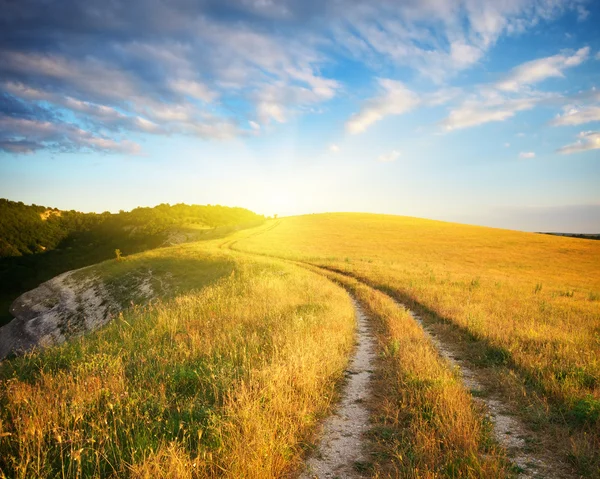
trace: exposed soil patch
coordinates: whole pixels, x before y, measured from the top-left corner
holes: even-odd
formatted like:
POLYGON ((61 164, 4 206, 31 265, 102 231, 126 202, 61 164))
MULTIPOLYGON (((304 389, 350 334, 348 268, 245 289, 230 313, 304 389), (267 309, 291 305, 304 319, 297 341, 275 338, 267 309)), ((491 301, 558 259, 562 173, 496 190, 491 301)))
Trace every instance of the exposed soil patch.
POLYGON ((152 280, 156 279, 164 293, 165 287, 160 278, 153 276, 151 269, 141 275, 125 277, 121 286, 124 291, 126 302, 121 296, 119 287, 108 284, 95 274, 80 274, 88 267, 62 274, 23 294, 13 302, 9 312, 16 318, 0 329, 0 361, 8 356, 21 354, 36 348, 44 348, 61 344, 70 339, 95 330, 103 326, 135 300, 135 304, 145 304, 157 296, 152 280))
POLYGON ((370 412, 367 407, 367 400, 371 392, 371 385, 376 354, 376 347, 375 340, 370 331, 367 319, 359 304, 354 300, 357 320, 357 347, 346 372, 347 379, 342 391, 340 403, 334 414, 324 422, 322 438, 316 450, 306 462, 306 470, 300 477, 306 479, 346 478, 351 479, 369 477, 364 468, 366 461, 364 434, 368 431, 370 424, 369 420, 370 412))

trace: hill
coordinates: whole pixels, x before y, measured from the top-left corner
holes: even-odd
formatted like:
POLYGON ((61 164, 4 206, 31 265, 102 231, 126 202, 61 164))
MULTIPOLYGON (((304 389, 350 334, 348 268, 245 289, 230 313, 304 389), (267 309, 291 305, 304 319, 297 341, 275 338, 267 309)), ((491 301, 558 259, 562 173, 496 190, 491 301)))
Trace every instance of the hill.
POLYGON ((296 477, 307 451, 313 450, 319 424, 343 394, 344 378, 359 374, 349 363, 357 338, 365 334, 373 340, 372 385, 359 399, 372 413, 365 420, 365 433, 349 432, 348 440, 362 440, 369 461, 350 460, 352 469, 371 477, 557 477, 597 477, 600 472, 600 342, 600 279, 600 244, 596 241, 470 226, 398 216, 359 214, 322 214, 271 220, 254 228, 219 233, 213 239, 149 250, 67 273, 21 298, 19 317, 39 333, 40 345, 54 346, 0 362, 0 471, 11 477, 97 476, 210 478, 215 477, 296 477), (366 333, 357 330, 349 292, 370 323, 366 333))
POLYGON ((175 226, 196 225, 211 228, 248 223, 264 218, 246 209, 207 205, 206 206, 178 204, 174 205, 162 204, 155 207, 138 207, 129 212, 122 211, 117 214, 106 212, 99 214, 78 212, 74 210, 66 211, 38 205, 29 205, 0 198, 0 257, 20 256, 48 251, 61 247, 73 247, 77 243, 90 241, 89 246, 98 247, 106 239, 122 240, 132 239, 140 243, 158 235, 165 234, 175 226))
POLYGON ((237 229, 257 225, 264 221, 264 217, 242 208, 234 208, 217 205, 174 205, 162 204, 152 208, 146 207, 136 208, 129 212, 122 211, 117 214, 106 212, 100 214, 69 211, 0 199, 0 326, 9 320, 8 307, 17 296, 61 273, 97 263, 114 257, 116 248, 127 255, 174 243, 218 237, 237 229))
POLYGON ((552 438, 542 446, 551 449, 559 443, 562 449, 554 453, 593 477, 600 472, 600 346, 600 245, 599 241, 464 225, 406 217, 365 214, 321 214, 284 218, 263 233, 239 240, 232 246, 237 250, 294 260, 353 278, 403 303, 415 311, 444 343, 452 345, 458 355, 482 375, 491 388, 514 405, 511 414, 524 416, 523 421, 552 438))
POLYGON ((304 446, 314 432, 318 419, 328 412, 353 344, 354 318, 352 305, 342 288, 317 275, 274 260, 253 258, 219 249, 219 241, 207 241, 156 249, 82 269, 53 281, 54 294, 47 294, 41 308, 46 312, 76 302, 69 315, 44 317, 45 344, 56 346, 0 362, 0 476, 29 478, 80 477, 171 477, 178 478, 227 477, 282 477, 298 466, 304 446), (80 337, 103 323, 105 327, 80 337))

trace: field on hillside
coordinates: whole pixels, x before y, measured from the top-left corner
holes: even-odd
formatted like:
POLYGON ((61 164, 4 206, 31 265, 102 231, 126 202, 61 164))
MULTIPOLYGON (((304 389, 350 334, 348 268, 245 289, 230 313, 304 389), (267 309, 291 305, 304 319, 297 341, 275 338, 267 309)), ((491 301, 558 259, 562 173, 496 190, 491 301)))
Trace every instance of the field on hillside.
POLYGON ((564 456, 583 474, 600 475, 600 304, 600 242, 526 233, 401 217, 359 214, 327 214, 285 218, 265 228, 265 232, 241 239, 232 245, 234 249, 302 261, 351 275, 395 297, 422 314, 426 321, 437 324, 437 331, 448 340, 462 343, 465 354, 473 364, 489 372, 490 381, 510 400, 529 425, 543 431, 550 441, 561 443, 564 456))
POLYGON ((168 245, 200 240, 205 241, 225 236, 236 230, 262 224, 264 217, 242 208, 233 208, 216 205, 174 205, 162 204, 152 208, 136 208, 129 212, 122 211, 117 214, 107 212, 100 214, 61 210, 0 199, 0 327, 10 321, 9 307, 18 296, 63 272, 88 266, 115 257, 115 250, 119 249, 123 254, 128 255, 168 245))
POLYGON ((121 311, 108 326, 66 344, 0 362, 0 477, 263 478, 296 477, 316 444, 321 420, 333 411, 342 389, 356 338, 355 313, 349 292, 367 313, 376 345, 373 392, 364 396, 370 412, 369 431, 357 437, 368 451, 368 460, 354 464, 357 471, 372 478, 509 478, 523 473, 513 453, 499 441, 478 394, 495 394, 534 434, 535 442, 520 445, 521 452, 557 457, 570 465, 556 477, 600 477, 600 242, 523 233, 401 217, 358 214, 329 214, 286 218, 207 240, 157 249, 101 263, 70 275, 79 284, 91 284, 121 311), (439 343, 450 345, 485 382, 483 390, 470 390, 452 364, 440 354, 439 343), (405 306, 420 315, 427 330, 423 330, 405 306))
POLYGON ((295 469, 319 419, 329 410, 353 343, 354 312, 349 298, 341 288, 318 275, 273 260, 249 258, 216 249, 206 250, 201 243, 164 249, 130 257, 121 262, 111 261, 78 273, 126 283, 133 272, 150 266, 176 289, 173 299, 127 310, 105 328, 64 345, 0 363, 0 476, 21 478, 88 477, 278 477, 295 469))

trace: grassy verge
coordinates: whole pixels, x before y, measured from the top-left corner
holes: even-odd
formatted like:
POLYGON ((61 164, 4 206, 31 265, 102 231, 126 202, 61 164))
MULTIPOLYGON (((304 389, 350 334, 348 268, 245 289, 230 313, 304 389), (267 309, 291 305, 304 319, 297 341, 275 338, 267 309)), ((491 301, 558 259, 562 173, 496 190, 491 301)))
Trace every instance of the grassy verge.
MULTIPOLYGON (((316 274, 274 261, 245 259, 229 255, 234 264, 233 273, 199 289, 147 307, 131 309, 103 329, 68 344, 0 363, 0 476, 13 478, 88 477, 242 477, 269 478, 282 476, 296 468, 318 419, 327 412, 352 348, 355 323, 352 305, 342 289, 316 274)), ((201 269, 201 260, 188 266, 201 269)))

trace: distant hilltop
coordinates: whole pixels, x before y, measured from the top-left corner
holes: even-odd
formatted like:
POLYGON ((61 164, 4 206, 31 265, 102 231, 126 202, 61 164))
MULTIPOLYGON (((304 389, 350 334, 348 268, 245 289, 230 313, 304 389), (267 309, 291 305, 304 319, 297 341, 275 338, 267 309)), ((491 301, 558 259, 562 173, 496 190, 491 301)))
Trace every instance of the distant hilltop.
POLYGON ((122 210, 116 214, 108 212, 98 213, 84 213, 73 210, 65 211, 45 206, 29 205, 0 198, 0 257, 22 256, 51 250, 61 247, 73 247, 72 242, 85 239, 88 244, 106 241, 106 237, 131 239, 136 236, 140 241, 153 237, 160 242, 164 241, 174 229, 182 225, 211 228, 235 225, 265 220, 263 216, 243 208, 212 205, 161 204, 154 207, 139 207, 127 212, 122 210))
POLYGON ((117 254, 126 256, 152 249, 186 242, 218 238, 236 230, 258 225, 265 221, 264 217, 244 208, 213 205, 160 204, 154 207, 139 207, 127 212, 84 213, 73 210, 68 211, 40 205, 29 205, 0 198, 0 326, 13 318, 8 312, 9 307, 16 297, 66 271, 73 270, 114 258, 117 254))
POLYGON ((544 234, 557 236, 561 236, 577 238, 586 239, 596 240, 600 240, 600 233, 596 234, 586 234, 572 233, 550 232, 539 232, 539 234, 544 234))

